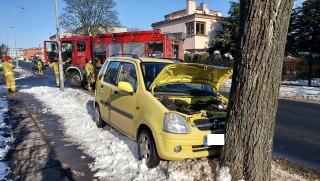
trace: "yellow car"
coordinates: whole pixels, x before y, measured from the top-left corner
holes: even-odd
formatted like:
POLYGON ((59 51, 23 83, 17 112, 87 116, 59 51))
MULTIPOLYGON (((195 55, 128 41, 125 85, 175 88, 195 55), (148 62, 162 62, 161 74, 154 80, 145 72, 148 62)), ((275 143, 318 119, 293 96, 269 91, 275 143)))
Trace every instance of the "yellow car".
POLYGON ((95 109, 94 120, 98 127, 103 127, 107 123, 133 140, 137 142, 138 148, 139 159, 145 159, 146 165, 150 168, 156 167, 161 160, 179 160, 199 158, 219 154, 220 146, 224 144, 224 127, 226 114, 227 98, 217 93, 220 87, 232 74, 232 68, 217 68, 210 65, 187 63, 178 63, 172 60, 149 58, 141 58, 133 55, 129 56, 109 57, 102 67, 98 75, 96 82, 94 109, 95 109))

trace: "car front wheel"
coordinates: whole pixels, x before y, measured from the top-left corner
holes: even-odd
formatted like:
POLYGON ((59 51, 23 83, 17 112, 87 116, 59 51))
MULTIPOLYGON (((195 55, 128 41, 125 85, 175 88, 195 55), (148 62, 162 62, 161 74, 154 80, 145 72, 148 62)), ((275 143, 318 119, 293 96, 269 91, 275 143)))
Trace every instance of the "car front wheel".
POLYGON ((100 106, 96 106, 95 108, 94 115, 94 120, 98 128, 103 128, 106 124, 102 119, 100 114, 99 107, 100 106))
POLYGON ((138 149, 139 159, 145 159, 146 164, 148 168, 153 168, 157 166, 159 164, 160 160, 156 151, 156 148, 151 132, 145 129, 143 129, 140 133, 138 137, 138 149))

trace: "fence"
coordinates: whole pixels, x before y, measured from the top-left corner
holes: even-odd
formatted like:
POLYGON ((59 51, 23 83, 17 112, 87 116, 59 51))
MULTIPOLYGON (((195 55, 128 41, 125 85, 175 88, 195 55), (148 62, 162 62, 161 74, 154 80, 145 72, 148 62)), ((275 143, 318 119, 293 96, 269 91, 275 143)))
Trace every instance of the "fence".
MULTIPOLYGON (((320 61, 305 61, 301 62, 285 62, 283 63, 282 76, 282 84, 299 85, 304 85, 309 86, 320 87, 320 61)), ((218 66, 233 67, 233 62, 227 61, 210 61, 210 64, 218 66)))

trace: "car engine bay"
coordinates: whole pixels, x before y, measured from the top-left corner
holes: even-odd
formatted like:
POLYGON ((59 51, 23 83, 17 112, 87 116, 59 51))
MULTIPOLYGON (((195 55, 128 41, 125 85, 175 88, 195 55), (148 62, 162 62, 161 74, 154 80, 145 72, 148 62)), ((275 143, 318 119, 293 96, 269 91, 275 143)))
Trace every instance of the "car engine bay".
POLYGON ((168 96, 161 96, 157 98, 166 108, 172 111, 176 111, 185 114, 189 115, 196 114, 204 110, 205 111, 207 112, 209 118, 210 114, 210 113, 217 112, 226 112, 226 104, 224 104, 220 98, 216 97, 214 98, 210 97, 202 98, 204 97, 198 98, 191 98, 193 99, 190 104, 185 100, 190 100, 190 98, 181 97, 179 98, 176 96, 172 97, 172 98, 168 96))

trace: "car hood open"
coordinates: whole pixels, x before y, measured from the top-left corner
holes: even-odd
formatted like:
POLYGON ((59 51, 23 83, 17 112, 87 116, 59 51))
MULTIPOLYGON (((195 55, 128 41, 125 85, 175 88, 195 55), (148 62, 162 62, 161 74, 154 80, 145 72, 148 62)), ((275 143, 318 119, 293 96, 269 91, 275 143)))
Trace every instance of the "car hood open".
POLYGON ((199 64, 191 63, 185 63, 181 64, 172 64, 165 66, 162 70, 158 75, 150 86, 152 94, 155 87, 167 84, 178 83, 195 83, 207 85, 213 88, 218 91, 223 83, 231 76, 233 72, 233 68, 227 67, 217 67, 210 65, 199 64))

